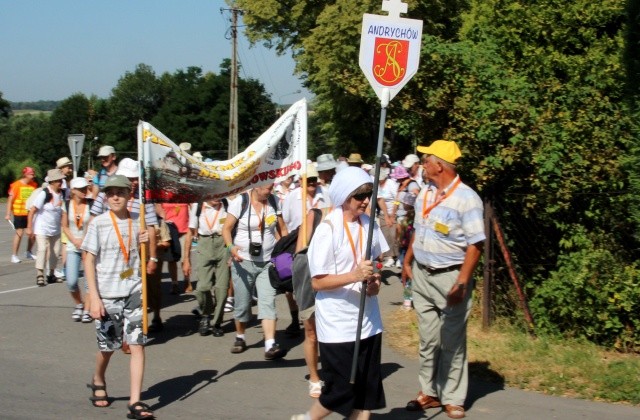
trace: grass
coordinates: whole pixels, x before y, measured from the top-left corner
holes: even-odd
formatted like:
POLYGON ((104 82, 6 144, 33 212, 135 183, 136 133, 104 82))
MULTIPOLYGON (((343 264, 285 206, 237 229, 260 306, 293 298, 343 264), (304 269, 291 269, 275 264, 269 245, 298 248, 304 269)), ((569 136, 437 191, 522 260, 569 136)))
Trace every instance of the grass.
MULTIPOLYGON (((547 394, 601 401, 640 405, 640 355, 611 352, 587 342, 549 337, 534 338, 503 320, 498 321, 487 331, 482 330, 480 317, 475 315, 470 318, 468 329, 468 350, 471 376, 490 382, 502 382, 506 385, 547 394)), ((385 315, 386 342, 392 347, 409 358, 417 359, 418 333, 415 312, 398 309, 385 315)))

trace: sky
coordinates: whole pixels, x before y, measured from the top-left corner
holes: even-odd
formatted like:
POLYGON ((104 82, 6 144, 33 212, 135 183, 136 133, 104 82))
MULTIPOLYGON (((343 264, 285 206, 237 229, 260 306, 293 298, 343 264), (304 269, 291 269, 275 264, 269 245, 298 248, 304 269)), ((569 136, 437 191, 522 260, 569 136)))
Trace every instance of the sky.
MULTIPOLYGON (((63 100, 76 93, 107 98, 125 72, 133 72, 139 63, 150 65, 158 75, 192 66, 201 67, 204 72, 218 73, 222 59, 231 57, 231 43, 229 39, 230 13, 219 9, 229 7, 221 0, 0 0, 0 89, 4 99, 15 102, 27 102, 41 100, 63 100)), ((240 77, 260 80, 275 103, 292 103, 304 97, 311 100, 312 94, 302 87, 301 79, 293 75, 294 62, 290 54, 280 57, 273 51, 256 44, 252 47, 240 27, 238 42, 238 58, 241 65, 240 77)))

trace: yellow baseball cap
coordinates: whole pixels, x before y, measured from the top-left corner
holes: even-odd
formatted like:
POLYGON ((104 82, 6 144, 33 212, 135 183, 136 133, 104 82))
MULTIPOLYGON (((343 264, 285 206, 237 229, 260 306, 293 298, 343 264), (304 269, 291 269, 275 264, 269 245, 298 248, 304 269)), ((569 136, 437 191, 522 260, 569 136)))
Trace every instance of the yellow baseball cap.
POLYGON ((461 152, 458 146, 454 141, 440 140, 435 140, 431 145, 427 146, 418 146, 417 149, 419 152, 435 156, 449 163, 454 164, 456 160, 462 156, 461 152))

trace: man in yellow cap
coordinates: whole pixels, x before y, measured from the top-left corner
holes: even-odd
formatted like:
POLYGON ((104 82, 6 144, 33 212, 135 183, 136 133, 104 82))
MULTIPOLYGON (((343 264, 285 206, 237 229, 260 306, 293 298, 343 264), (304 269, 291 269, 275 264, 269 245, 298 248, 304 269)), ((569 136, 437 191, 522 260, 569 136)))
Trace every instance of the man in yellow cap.
POLYGON ((476 192, 462 182, 456 170, 456 161, 462 154, 454 141, 436 140, 429 147, 419 146, 418 151, 424 153, 421 160, 428 182, 417 197, 415 204, 414 232, 403 265, 404 274, 413 280, 412 285, 413 301, 418 317, 420 341, 419 359, 420 363, 419 380, 421 388, 416 398, 407 404, 406 410, 417 411, 443 406, 448 417, 456 419, 465 417, 464 406, 468 385, 468 366, 466 346, 466 327, 471 308, 472 275, 482 252, 482 246, 485 239, 482 201, 476 192))

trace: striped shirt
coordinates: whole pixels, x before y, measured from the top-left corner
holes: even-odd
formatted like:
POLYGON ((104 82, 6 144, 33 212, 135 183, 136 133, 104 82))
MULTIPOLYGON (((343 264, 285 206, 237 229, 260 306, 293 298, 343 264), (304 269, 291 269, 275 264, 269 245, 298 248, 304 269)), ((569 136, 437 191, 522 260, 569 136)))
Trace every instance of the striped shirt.
MULTIPOLYGON (((94 201, 90 211, 92 216, 97 216, 107 212, 109 208, 104 192, 100 192, 94 201)), ((146 203, 145 206, 145 222, 147 226, 157 226, 159 225, 154 205, 146 203)), ((127 206, 132 218, 138 219, 140 212, 140 199, 136 198, 130 200, 127 206)))
POLYGON ((96 256, 96 281, 99 294, 101 298, 115 298, 126 297, 137 291, 141 290, 140 267, 140 259, 138 251, 138 235, 139 231, 138 216, 123 220, 116 218, 118 228, 125 248, 130 243, 128 263, 125 259, 109 212, 105 212, 94 219, 89 225, 81 249, 96 256), (132 274, 123 280, 120 275, 129 269, 133 269, 132 274), (132 237, 129 243, 129 220, 132 220, 132 237))
MULTIPOLYGON (((453 192, 423 217, 423 209, 435 203, 437 188, 433 183, 429 183, 420 192, 415 203, 415 219, 414 223, 415 233, 413 248, 415 259, 421 264, 433 269, 444 268, 463 263, 468 246, 485 240, 482 201, 476 192, 461 182, 453 192), (427 198, 425 204, 425 194, 427 198)), ((444 191, 449 191, 458 179, 457 177, 444 191)))

